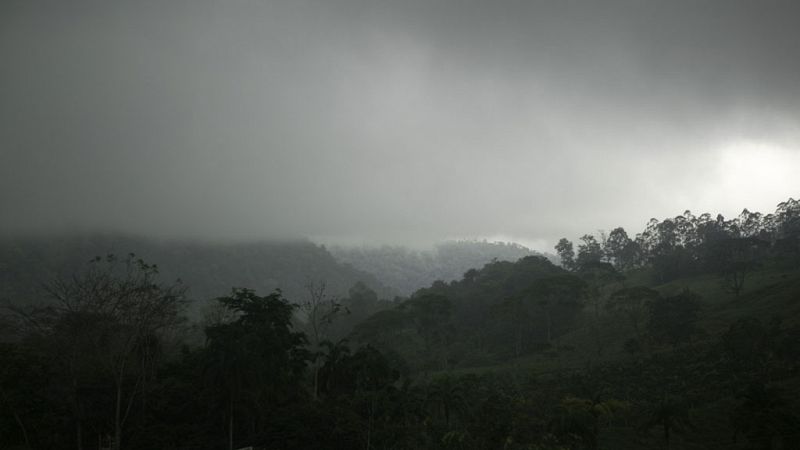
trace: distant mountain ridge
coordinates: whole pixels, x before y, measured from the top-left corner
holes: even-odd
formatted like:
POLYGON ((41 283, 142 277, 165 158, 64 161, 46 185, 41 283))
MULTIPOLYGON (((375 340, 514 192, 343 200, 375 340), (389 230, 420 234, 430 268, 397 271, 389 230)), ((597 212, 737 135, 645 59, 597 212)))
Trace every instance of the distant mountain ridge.
POLYGON ((524 246, 514 243, 462 240, 460 241, 447 241, 436 245, 430 250, 415 250, 400 246, 362 246, 356 247, 332 246, 327 249, 339 260, 350 265, 359 270, 373 274, 380 282, 395 289, 406 297, 421 288, 429 286, 436 280, 449 281, 461 279, 464 273, 470 269, 479 269, 493 260, 514 262, 526 256, 544 256, 550 259, 553 255, 543 255, 524 246))
POLYGON ((0 301, 10 301, 16 303, 38 303, 45 299, 41 286, 59 276, 68 276, 84 268, 91 258, 112 253, 122 257, 132 252, 150 264, 158 264, 161 281, 169 283, 179 279, 189 287, 188 296, 195 301, 195 308, 205 300, 229 294, 232 287, 247 287, 265 295, 279 287, 287 298, 293 302, 304 302, 308 294, 306 287, 308 283, 325 283, 327 296, 345 297, 351 286, 360 281, 377 292, 381 298, 391 299, 398 293, 381 283, 374 276, 338 261, 324 247, 308 241, 279 242, 211 243, 196 241, 169 241, 119 235, 82 235, 76 236, 14 238, 0 238, 0 301))

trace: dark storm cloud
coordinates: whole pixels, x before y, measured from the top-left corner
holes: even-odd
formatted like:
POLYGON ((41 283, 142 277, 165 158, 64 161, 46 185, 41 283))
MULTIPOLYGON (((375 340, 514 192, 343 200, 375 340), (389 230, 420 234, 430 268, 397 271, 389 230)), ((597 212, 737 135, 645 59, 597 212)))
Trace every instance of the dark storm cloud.
POLYGON ((555 238, 621 225, 637 230, 649 217, 680 213, 687 208, 735 213, 737 208, 767 209, 800 189, 790 168, 799 163, 800 29, 794 25, 800 11, 790 2, 525 2, 521 1, 287 2, 8 2, 0 5, 0 208, 5 232, 75 229, 111 229, 166 236, 229 237, 287 237, 301 235, 337 240, 428 241, 445 237, 503 236, 548 246, 555 238))

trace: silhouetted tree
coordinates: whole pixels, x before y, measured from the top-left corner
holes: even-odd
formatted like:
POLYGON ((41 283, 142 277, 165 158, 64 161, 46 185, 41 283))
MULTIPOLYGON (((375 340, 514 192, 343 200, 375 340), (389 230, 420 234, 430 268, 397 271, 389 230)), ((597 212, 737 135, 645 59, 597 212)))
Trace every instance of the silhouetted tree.
POLYGON ((67 385, 72 387, 71 400, 76 429, 77 448, 82 449, 84 444, 83 417, 86 407, 83 383, 90 379, 106 379, 113 385, 111 418, 112 448, 121 449, 124 428, 136 400, 141 393, 157 362, 160 334, 181 322, 180 313, 184 305, 185 288, 180 282, 170 285, 158 283, 158 266, 148 264, 131 253, 122 261, 114 255, 94 258, 85 270, 68 278, 57 278, 46 285, 45 289, 54 301, 51 305, 26 311, 18 310, 30 327, 29 334, 40 338, 68 378, 67 385))
POLYGON ((716 240, 709 245, 709 252, 711 256, 711 263, 718 272, 723 276, 724 286, 738 296, 743 289, 746 278, 750 273, 758 268, 768 243, 759 239, 750 237, 751 238, 729 238, 716 240))
POLYGON ((633 267, 635 255, 634 253, 635 243, 628 236, 626 232, 621 226, 612 230, 609 234, 604 246, 603 250, 606 255, 613 263, 618 270, 624 270, 633 267))
POLYGON ((604 256, 601 244, 597 241, 595 237, 587 234, 581 237, 580 239, 582 243, 578 245, 578 253, 576 262, 576 266, 579 268, 585 265, 600 262, 604 259, 604 256))
POLYGON ((304 317, 309 339, 313 382, 312 392, 314 400, 318 399, 319 384, 318 375, 320 364, 319 359, 321 355, 321 343, 328 338, 327 331, 337 316, 350 312, 336 299, 328 296, 326 292, 326 283, 309 281, 306 285, 308 296, 307 300, 299 305, 304 317))
POLYGON ((565 238, 561 238, 555 247, 555 249, 561 260, 561 263, 564 268, 568 270, 575 270, 576 267, 575 254, 572 242, 565 238))
POLYGON ((222 385, 226 401, 228 424, 228 449, 234 449, 235 416, 239 403, 259 399, 266 401, 279 399, 295 392, 310 354, 304 349, 307 342, 305 334, 292 330, 292 316, 295 306, 284 300, 279 290, 265 297, 257 296, 253 290, 235 288, 230 296, 218 298, 219 302, 238 315, 234 321, 210 326, 206 329, 207 341, 206 347, 208 362, 206 371, 212 389, 222 385))

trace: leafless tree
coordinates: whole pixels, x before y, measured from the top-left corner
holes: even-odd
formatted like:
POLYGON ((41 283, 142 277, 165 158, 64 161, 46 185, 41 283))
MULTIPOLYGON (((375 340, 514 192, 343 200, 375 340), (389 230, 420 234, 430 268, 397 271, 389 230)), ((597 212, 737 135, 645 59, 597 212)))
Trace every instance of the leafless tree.
POLYGON ((180 324, 185 288, 179 280, 170 286, 157 282, 158 266, 148 264, 131 253, 126 258, 120 259, 113 255, 93 259, 85 270, 66 278, 58 278, 45 285, 45 290, 54 301, 46 306, 14 310, 25 325, 29 335, 38 338, 64 366, 71 390, 71 401, 76 424, 77 449, 82 450, 84 441, 82 423, 84 405, 80 393, 81 383, 88 377, 110 377, 114 386, 113 436, 112 449, 121 449, 123 429, 138 396, 145 391, 145 384, 152 375, 161 345, 161 338, 167 330, 180 324))
POLYGON ((308 281, 305 286, 308 293, 308 299, 299 305, 308 330, 310 344, 312 348, 313 382, 313 397, 317 401, 319 393, 319 376, 321 343, 327 339, 328 327, 339 314, 350 312, 334 297, 327 296, 327 282, 320 282, 308 281))

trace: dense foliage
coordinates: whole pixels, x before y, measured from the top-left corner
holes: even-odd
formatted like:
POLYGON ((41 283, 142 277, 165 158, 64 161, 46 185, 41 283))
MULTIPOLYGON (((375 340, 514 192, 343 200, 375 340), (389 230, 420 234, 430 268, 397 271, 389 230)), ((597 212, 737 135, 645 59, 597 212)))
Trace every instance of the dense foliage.
POLYGON ((37 307, 21 303, 6 309, 0 354, 0 448, 231 449, 244 447, 294 449, 340 448, 345 449, 795 449, 800 420, 800 246, 800 203, 790 199, 769 216, 747 213, 731 221, 704 215, 653 221, 633 240, 620 228, 599 239, 586 234, 576 246, 564 238, 556 248, 564 260, 561 268, 536 255, 515 262, 497 261, 466 271, 458 281, 438 281, 406 298, 388 302, 366 284, 355 282, 345 294, 334 294, 323 284, 307 283, 300 298, 287 299, 281 291, 232 290, 199 324, 182 321, 186 287, 182 283, 164 284, 157 268, 135 257, 98 259, 73 275, 53 277, 47 286, 51 300, 37 307))
POLYGON ((707 213, 695 216, 688 210, 681 215, 663 220, 651 219, 644 230, 631 240, 624 229, 618 227, 607 234, 602 233, 600 243, 593 235, 583 235, 576 257, 572 242, 562 238, 556 248, 564 267, 570 270, 576 270, 588 263, 599 261, 611 262, 619 271, 642 267, 651 267, 656 282, 661 283, 680 278, 705 273, 717 273, 723 276, 727 287, 738 295, 744 284, 746 276, 766 260, 772 264, 784 267, 800 267, 800 200, 790 199, 778 205, 775 212, 765 215, 745 209, 738 217, 727 221, 722 215, 713 216, 707 213))

